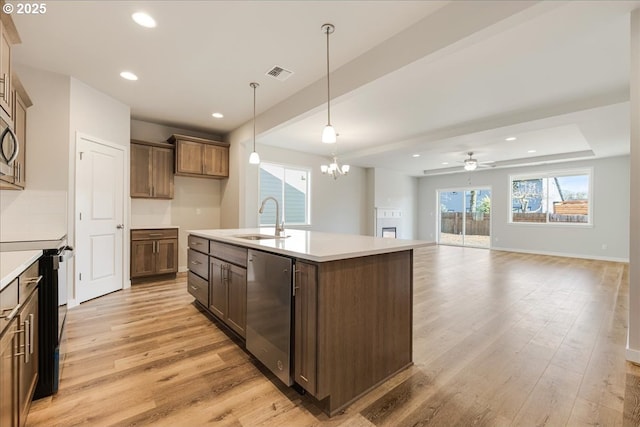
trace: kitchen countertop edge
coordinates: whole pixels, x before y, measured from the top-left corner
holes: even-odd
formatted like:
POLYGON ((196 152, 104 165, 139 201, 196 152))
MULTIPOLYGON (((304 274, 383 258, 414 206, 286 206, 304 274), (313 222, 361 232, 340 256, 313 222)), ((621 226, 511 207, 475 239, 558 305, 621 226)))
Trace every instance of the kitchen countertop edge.
POLYGON ((29 267, 32 263, 38 260, 43 254, 43 250, 36 250, 32 251, 24 251, 4 252, 0 253, 0 292, 10 283, 29 267))
POLYGON ((416 240, 390 239, 370 236, 355 235, 297 230, 286 230, 287 239, 246 240, 235 236, 249 234, 273 234, 273 228, 253 228, 251 229, 221 229, 199 230, 187 230, 187 234, 238 246, 270 252, 291 257, 317 262, 323 262, 396 252, 435 245, 435 242, 416 240), (289 238, 293 242, 302 240, 309 241, 327 241, 333 253, 327 253, 327 248, 323 247, 315 251, 305 244, 305 249, 301 250, 293 245, 286 246, 289 238))

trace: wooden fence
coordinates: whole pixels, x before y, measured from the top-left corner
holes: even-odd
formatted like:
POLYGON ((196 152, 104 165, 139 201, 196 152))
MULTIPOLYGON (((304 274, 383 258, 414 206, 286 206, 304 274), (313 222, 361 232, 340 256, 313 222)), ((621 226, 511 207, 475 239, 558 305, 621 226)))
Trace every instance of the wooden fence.
MULTIPOLYGON (((466 235, 475 235, 490 236, 490 214, 479 213, 467 214, 466 216, 465 231, 466 235)), ((451 234, 462 234, 463 230, 463 213, 459 212, 441 212, 441 232, 451 234)))
POLYGON ((514 212, 512 215, 512 222, 545 223, 588 223, 588 215, 576 214, 562 214, 550 213, 547 221, 547 213, 524 213, 514 212))

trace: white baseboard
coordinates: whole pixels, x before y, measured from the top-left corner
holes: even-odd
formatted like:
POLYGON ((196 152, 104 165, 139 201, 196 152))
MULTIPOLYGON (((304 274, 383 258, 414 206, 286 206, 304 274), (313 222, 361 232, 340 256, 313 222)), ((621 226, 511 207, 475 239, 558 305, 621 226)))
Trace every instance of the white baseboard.
POLYGON ((545 251, 529 250, 512 248, 498 247, 491 247, 490 249, 492 250, 532 254, 554 256, 574 258, 587 259, 625 263, 629 263, 629 258, 624 258, 610 257, 589 255, 583 254, 576 254, 557 252, 545 251))
POLYGON ((78 306, 79 304, 76 299, 69 299, 67 302, 67 308, 69 309, 78 306))
POLYGON ((178 271, 180 273, 184 273, 188 271, 188 267, 186 266, 179 266, 178 271))
POLYGON ((635 364, 636 364, 640 365, 640 350, 633 349, 629 348, 629 337, 627 333, 626 357, 626 360, 635 364))

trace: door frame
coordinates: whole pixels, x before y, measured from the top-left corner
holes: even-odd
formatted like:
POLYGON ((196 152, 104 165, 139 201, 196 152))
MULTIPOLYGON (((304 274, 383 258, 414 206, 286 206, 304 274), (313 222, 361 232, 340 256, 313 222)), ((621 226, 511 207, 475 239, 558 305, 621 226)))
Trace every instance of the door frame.
MULTIPOLYGON (((485 186, 479 185, 445 188, 436 189, 436 213, 437 211, 436 220, 436 227, 435 240, 437 244, 440 244, 441 224, 442 217, 440 209, 441 209, 440 197, 442 192, 465 192, 473 190, 488 190, 491 195, 492 206, 493 204, 493 191, 492 186, 488 185, 485 186)), ((493 215, 490 215, 489 222, 489 246, 485 248, 481 246, 472 246, 464 244, 464 237, 466 237, 466 197, 463 196, 463 212, 465 219, 463 222, 463 228, 465 232, 463 236, 463 244, 454 246, 488 249, 492 249, 492 236, 491 236, 493 228, 493 215)), ((493 205, 491 210, 493 212, 493 205)))
MULTIPOLYGON (((74 145, 73 149, 70 149, 70 179, 72 179, 72 185, 73 193, 68 195, 69 205, 68 241, 75 249, 77 246, 77 220, 79 216, 77 200, 78 190, 78 171, 76 166, 80 156, 79 141, 82 139, 89 142, 109 147, 123 152, 123 167, 124 175, 122 193, 123 198, 122 203, 123 209, 122 216, 124 224, 122 244, 123 285, 122 289, 131 288, 129 257, 128 249, 130 245, 130 198, 128 197, 130 184, 130 146, 119 144, 76 131, 73 141, 74 145), (69 231, 73 232, 72 236, 69 231)), ((69 297, 67 306, 71 308, 79 305, 77 294, 77 288, 78 274, 74 257, 68 268, 68 278, 73 278, 68 285, 68 293, 69 297)))

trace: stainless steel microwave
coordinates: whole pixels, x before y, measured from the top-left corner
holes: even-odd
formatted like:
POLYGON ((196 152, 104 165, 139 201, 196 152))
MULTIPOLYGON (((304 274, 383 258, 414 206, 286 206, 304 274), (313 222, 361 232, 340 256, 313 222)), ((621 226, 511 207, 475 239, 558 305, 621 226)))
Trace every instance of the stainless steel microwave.
POLYGON ((16 134, 10 126, 2 119, 0 119, 0 175, 5 175, 14 176, 14 162, 18 156, 20 147, 16 134))

